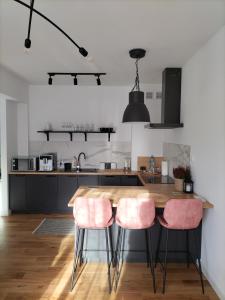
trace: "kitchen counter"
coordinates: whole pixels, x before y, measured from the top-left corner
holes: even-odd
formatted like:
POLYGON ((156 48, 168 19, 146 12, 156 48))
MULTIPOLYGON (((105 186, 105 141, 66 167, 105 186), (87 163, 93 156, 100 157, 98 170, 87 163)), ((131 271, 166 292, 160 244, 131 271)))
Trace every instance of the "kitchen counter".
MULTIPOLYGON (((168 184, 148 184, 142 187, 138 187, 130 186, 132 187, 114 186, 104 186, 92 187, 82 186, 78 188, 78 189, 71 199, 68 204, 69 207, 73 207, 76 198, 81 196, 88 197, 95 197, 104 196, 110 199, 114 207, 116 207, 118 202, 120 198, 125 197, 131 198, 134 197, 149 197, 155 200, 155 206, 158 208, 163 208, 168 200, 173 198, 177 199, 181 199, 200 198, 194 194, 188 194, 180 192, 175 192, 174 185, 168 184)), ((203 208, 212 208, 213 206, 209 201, 203 201, 203 208)))
MULTIPOLYGON (((155 201, 157 207, 164 207, 167 200, 174 198, 194 198, 192 197, 200 198, 199 196, 175 191, 175 189, 172 178, 166 178, 158 174, 154 174, 146 172, 141 172, 135 171, 125 172, 121 169, 112 169, 110 170, 99 170, 88 172, 82 172, 66 171, 58 170, 50 172, 26 171, 11 171, 8 175, 40 175, 51 176, 58 176, 63 175, 68 177, 72 176, 71 178, 75 176, 79 177, 90 176, 96 176, 96 175, 109 177, 112 176, 137 176, 143 186, 131 186, 127 187, 123 184, 119 186, 116 184, 110 186, 104 185, 98 183, 96 187, 96 183, 90 182, 85 186, 81 183, 80 187, 76 191, 76 192, 70 200, 68 205, 69 207, 73 206, 74 201, 76 197, 81 196, 98 196, 103 193, 109 196, 112 201, 114 206, 116 206, 119 198, 122 197, 134 197, 139 196, 143 194, 151 196, 155 201)), ((209 202, 204 200, 204 208, 211 208, 214 206, 209 202)))

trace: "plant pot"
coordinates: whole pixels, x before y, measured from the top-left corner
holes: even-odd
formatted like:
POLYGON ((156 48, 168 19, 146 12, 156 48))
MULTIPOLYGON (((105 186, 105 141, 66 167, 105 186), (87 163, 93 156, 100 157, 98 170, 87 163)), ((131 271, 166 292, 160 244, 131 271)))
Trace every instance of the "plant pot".
POLYGON ((174 179, 175 189, 177 191, 183 192, 183 187, 184 179, 180 179, 176 178, 174 179))

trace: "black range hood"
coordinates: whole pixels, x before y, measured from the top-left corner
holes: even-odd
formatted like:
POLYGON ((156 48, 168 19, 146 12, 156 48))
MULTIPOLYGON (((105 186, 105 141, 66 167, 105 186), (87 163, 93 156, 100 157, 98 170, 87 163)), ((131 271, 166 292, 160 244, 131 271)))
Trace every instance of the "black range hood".
POLYGON ((183 123, 180 123, 180 114, 181 92, 181 78, 182 68, 167 68, 163 71, 162 84, 162 95, 161 118, 161 123, 151 123, 145 126, 145 128, 154 129, 170 129, 179 128, 183 127, 183 123))

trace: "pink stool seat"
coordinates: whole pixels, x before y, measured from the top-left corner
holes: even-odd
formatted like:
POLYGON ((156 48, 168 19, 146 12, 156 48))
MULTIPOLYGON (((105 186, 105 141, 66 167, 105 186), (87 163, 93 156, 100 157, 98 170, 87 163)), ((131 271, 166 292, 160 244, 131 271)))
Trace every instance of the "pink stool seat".
POLYGON ((116 219, 116 223, 121 227, 127 229, 143 229, 151 227, 154 223, 155 215, 155 205, 154 200, 146 198, 121 198, 118 204, 117 208, 116 219))
POLYGON ((166 204, 164 211, 163 216, 158 216, 158 220, 162 226, 167 228, 170 229, 179 229, 184 230, 197 228, 198 227, 203 215, 203 204, 201 200, 195 199, 170 199, 166 204))
POLYGON ((74 208, 73 211, 74 216, 76 225, 77 225, 81 228, 97 229, 101 229, 106 228, 112 225, 113 223, 112 206, 110 200, 105 198, 94 198, 82 197, 78 197, 75 202, 74 208))

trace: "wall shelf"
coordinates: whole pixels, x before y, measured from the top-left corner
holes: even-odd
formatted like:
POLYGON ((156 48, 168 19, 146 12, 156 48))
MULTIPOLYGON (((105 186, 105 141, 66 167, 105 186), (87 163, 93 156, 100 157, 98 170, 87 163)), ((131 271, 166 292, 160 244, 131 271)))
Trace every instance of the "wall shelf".
POLYGON ((115 131, 108 132, 94 131, 76 131, 62 130, 64 131, 56 130, 41 130, 36 132, 41 133, 42 133, 46 135, 46 138, 48 142, 50 139, 50 134, 55 133, 65 134, 69 134, 70 138, 70 141, 73 141, 73 134, 78 134, 76 133, 83 134, 84 134, 85 140, 86 142, 87 140, 87 135, 90 134, 107 134, 108 136, 108 140, 110 143, 111 134, 115 133, 115 131))

